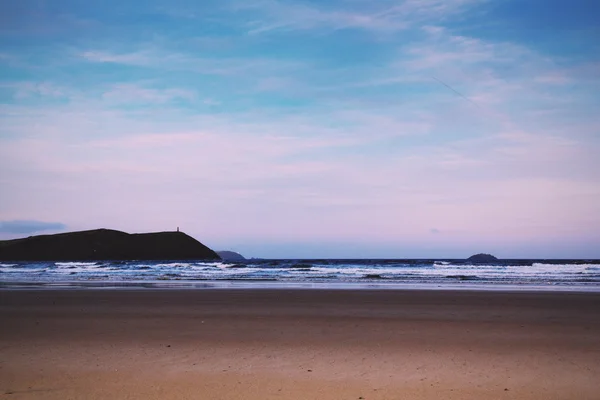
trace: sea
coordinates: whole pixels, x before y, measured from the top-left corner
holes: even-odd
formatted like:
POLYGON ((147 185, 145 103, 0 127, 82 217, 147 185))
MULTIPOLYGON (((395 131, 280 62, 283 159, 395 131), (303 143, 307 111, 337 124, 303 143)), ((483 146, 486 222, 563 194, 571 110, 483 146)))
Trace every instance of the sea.
POLYGON ((254 259, 243 262, 175 261, 171 260, 155 261, 40 262, 0 262, 0 288, 18 289, 23 288, 148 288, 207 289, 232 288, 302 288, 351 289, 453 289, 587 291, 600 292, 600 260, 500 260, 489 263, 471 263, 463 260, 443 259, 323 259, 293 260, 254 259))

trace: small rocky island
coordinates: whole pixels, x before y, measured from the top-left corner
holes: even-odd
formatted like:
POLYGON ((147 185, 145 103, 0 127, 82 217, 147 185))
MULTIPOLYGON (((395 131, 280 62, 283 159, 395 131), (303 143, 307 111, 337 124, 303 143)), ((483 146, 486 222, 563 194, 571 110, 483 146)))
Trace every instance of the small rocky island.
POLYGON ((0 261, 87 261, 110 260, 217 260, 221 259, 215 252, 195 239, 182 232, 163 232, 132 234, 110 229, 98 229, 93 230, 47 235, 31 236, 26 238, 0 241, 0 261))
POLYGON ((217 251, 216 253, 220 256, 222 260, 229 262, 243 262, 248 260, 245 257, 238 253, 233 251, 217 251))
POLYGON ((473 255, 466 260, 467 261, 474 263, 488 263, 493 262, 498 260, 499 259, 494 256, 490 254, 481 253, 473 255))

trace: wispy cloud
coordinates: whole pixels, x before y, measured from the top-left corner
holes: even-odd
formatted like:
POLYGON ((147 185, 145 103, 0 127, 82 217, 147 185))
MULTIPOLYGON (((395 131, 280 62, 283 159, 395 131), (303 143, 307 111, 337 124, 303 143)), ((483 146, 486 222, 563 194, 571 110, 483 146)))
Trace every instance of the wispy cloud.
POLYGON ((50 82, 22 82, 14 84, 13 87, 15 90, 15 98, 20 99, 38 96, 43 97, 64 97, 68 96, 68 89, 61 87, 50 82))
POLYGON ((447 1, 435 0, 417 1, 407 0, 401 3, 385 1, 376 3, 368 2, 345 3, 343 7, 336 8, 335 3, 319 6, 290 1, 267 0, 251 3, 236 3, 235 11, 254 11, 256 19, 248 21, 248 32, 252 34, 264 33, 272 31, 301 30, 305 31, 314 29, 325 30, 357 29, 378 32, 392 32, 406 29, 430 20, 438 21, 452 16, 463 11, 470 6, 482 2, 478 0, 453 0, 447 1), (348 10, 348 6, 355 6, 355 10, 348 10))
POLYGON ((92 62, 107 63, 111 63, 142 66, 154 65, 158 61, 158 57, 145 51, 132 52, 128 53, 117 53, 106 51, 88 50, 90 51, 85 51, 80 54, 82 58, 92 62))
POLYGON ((120 84, 114 86, 102 95, 102 98, 113 104, 159 103, 164 103, 176 100, 182 100, 193 101, 196 97, 195 93, 189 90, 177 88, 160 89, 148 88, 133 84, 120 84))
POLYGON ((568 84, 574 82, 568 75, 561 71, 554 71, 552 72, 544 73, 536 77, 535 81, 543 84, 558 85, 563 85, 568 84))
POLYGON ((188 71, 206 74, 226 76, 240 74, 248 74, 254 72, 265 74, 290 70, 297 70, 306 66, 306 63, 292 60, 272 59, 262 57, 242 58, 233 57, 213 58, 205 58, 173 51, 152 45, 143 45, 144 49, 136 51, 119 53, 110 51, 89 50, 79 53, 80 57, 88 61, 96 63, 108 63, 139 67, 144 67, 170 71, 188 71))

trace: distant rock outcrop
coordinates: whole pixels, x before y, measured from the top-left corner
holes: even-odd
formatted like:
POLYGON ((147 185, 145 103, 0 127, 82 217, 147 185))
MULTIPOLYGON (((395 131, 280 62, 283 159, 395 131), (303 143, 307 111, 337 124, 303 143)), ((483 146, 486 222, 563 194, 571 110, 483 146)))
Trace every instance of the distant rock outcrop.
POLYGON ((483 253, 479 253, 468 258, 467 261, 475 263, 486 263, 493 262, 498 260, 495 256, 488 254, 483 253))
POLYGON ((49 235, 42 235, 19 239, 0 241, 0 260, 5 261, 82 261, 115 260, 218 260, 219 256, 215 252, 198 241, 182 232, 166 232, 131 234, 119 231, 106 229, 93 230, 49 235))
POLYGON ((247 261, 245 257, 244 257, 240 254, 236 252, 230 251, 219 251, 215 252, 225 261, 230 262, 240 262, 247 261))

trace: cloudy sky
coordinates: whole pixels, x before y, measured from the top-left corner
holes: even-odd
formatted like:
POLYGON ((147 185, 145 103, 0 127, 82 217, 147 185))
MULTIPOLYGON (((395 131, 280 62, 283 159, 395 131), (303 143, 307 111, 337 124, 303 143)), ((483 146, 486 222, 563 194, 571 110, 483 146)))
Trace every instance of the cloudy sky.
POLYGON ((593 0, 356 0, 309 1, 243 0, 35 1, 0 1, 0 238, 103 227, 135 232, 181 229, 214 249, 231 249, 253 257, 462 257, 485 250, 501 257, 600 257, 600 27, 600 2, 593 0))

